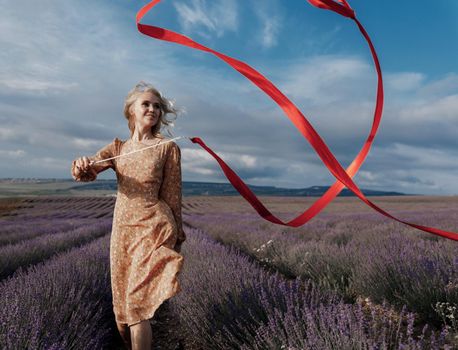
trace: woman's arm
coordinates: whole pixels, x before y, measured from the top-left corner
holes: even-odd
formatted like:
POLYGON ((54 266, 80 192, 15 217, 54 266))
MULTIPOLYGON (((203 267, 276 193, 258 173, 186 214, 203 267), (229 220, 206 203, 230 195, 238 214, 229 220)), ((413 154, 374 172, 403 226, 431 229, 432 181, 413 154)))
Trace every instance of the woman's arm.
POLYGON ((162 184, 159 193, 159 197, 166 202, 173 212, 178 230, 178 236, 176 245, 179 246, 187 239, 183 229, 181 212, 182 208, 182 185, 181 162, 181 151, 177 143, 171 142, 172 145, 164 167, 163 178, 162 184))
POLYGON ((81 157, 72 161, 71 172, 73 179, 79 182, 86 182, 93 181, 97 178, 97 174, 109 168, 115 170, 115 166, 113 160, 110 160, 95 164, 88 164, 88 162, 92 162, 108 158, 115 156, 116 147, 118 140, 116 137, 111 143, 105 146, 96 153, 95 155, 87 157, 81 157))

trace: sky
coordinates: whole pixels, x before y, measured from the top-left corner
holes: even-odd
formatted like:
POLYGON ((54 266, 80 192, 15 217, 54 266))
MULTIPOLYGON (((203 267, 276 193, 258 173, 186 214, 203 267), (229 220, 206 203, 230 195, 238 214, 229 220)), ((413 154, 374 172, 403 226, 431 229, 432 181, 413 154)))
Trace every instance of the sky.
MULTIPOLYGON (((71 160, 84 155, 92 155, 116 137, 126 141, 130 134, 123 113, 123 103, 128 91, 141 80, 151 83, 183 110, 170 130, 173 136, 198 136, 223 159, 247 184, 294 188, 332 185, 335 179, 312 148, 278 106, 253 84, 213 55, 153 39, 138 33, 135 23, 136 12, 148 1, 54 0, 0 0, 0 178, 70 178, 71 160)), ((370 129, 375 103, 376 75, 369 49, 354 22, 332 12, 315 8, 303 0, 163 0, 141 22, 180 32, 203 44, 247 63, 269 79, 297 105, 345 169, 361 149, 370 129)), ((372 39, 381 62, 385 92, 385 104, 381 124, 367 159, 354 179, 359 188, 415 194, 458 195, 458 0, 383 1, 350 0, 350 4, 372 39)), ((228 182, 216 161, 201 147, 187 139, 176 140, 181 149, 183 181, 228 182)), ((98 176, 102 179, 115 179, 115 172, 108 170, 98 176)))

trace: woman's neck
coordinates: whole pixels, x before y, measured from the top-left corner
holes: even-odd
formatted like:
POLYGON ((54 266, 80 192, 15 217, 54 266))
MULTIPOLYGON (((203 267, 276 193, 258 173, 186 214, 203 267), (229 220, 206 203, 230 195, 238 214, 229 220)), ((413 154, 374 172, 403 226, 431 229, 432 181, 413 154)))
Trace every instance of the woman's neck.
POLYGON ((145 130, 143 131, 136 129, 132 135, 131 138, 131 140, 138 142, 146 141, 147 140, 151 140, 155 138, 155 136, 151 133, 151 129, 145 130))

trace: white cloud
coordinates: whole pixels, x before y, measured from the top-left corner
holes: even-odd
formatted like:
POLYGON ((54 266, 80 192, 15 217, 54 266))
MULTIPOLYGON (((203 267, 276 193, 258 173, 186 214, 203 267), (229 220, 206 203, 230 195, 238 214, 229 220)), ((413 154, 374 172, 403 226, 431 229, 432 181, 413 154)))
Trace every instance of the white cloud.
MULTIPOLYGON (((183 163, 189 168, 196 172, 204 173, 205 172, 209 173, 213 172, 210 168, 215 168, 215 160, 209 153, 204 150, 197 149, 182 148, 183 159, 183 163), (206 169, 205 171, 202 169, 206 169)), ((239 168, 256 168, 258 164, 257 157, 250 155, 236 153, 224 152, 217 152, 218 156, 220 156, 226 163, 232 167, 239 168)))
POLYGON ((72 138, 67 140, 68 144, 69 144, 76 149, 80 150, 81 151, 85 151, 94 152, 94 150, 97 150, 103 147, 105 145, 99 139, 77 138, 72 138))
POLYGON ((420 168, 433 169, 446 169, 452 167, 458 168, 458 154, 453 154, 448 150, 442 150, 434 148, 407 145, 400 143, 395 143, 386 150, 387 154, 400 159, 409 160, 410 164, 415 164, 416 169, 420 168))
POLYGON ((201 163, 199 164, 205 163, 211 161, 212 157, 205 150, 195 149, 183 148, 181 151, 182 154, 184 159, 182 160, 192 163, 201 163))
POLYGON ((42 172, 45 170, 50 171, 54 173, 58 173, 65 168, 67 177, 71 176, 70 175, 70 171, 71 163, 66 159, 51 157, 46 156, 40 157, 36 156, 31 158, 28 162, 29 166, 35 168, 38 172, 42 172))
POLYGON ((277 41, 278 37, 282 24, 283 17, 280 13, 279 7, 277 3, 272 1, 252 1, 251 4, 254 10, 254 12, 260 23, 261 24, 260 39, 261 46, 265 48, 271 48, 277 45, 277 41))
POLYGON ((355 97, 368 97, 367 86, 375 80, 372 67, 365 61, 357 57, 347 57, 327 55, 328 56, 317 56, 289 63, 284 63, 284 66, 278 74, 282 77, 280 85, 283 92, 287 95, 302 101, 306 101, 313 104, 326 104, 348 99, 355 100, 355 97))
POLYGON ((385 74, 386 87, 389 89, 401 91, 407 91, 416 89, 420 87, 423 82, 425 78, 424 74, 416 72, 401 72, 403 73, 389 74, 385 74))
POLYGON ((190 165, 189 164, 188 169, 191 173, 193 173, 201 175, 215 175, 216 172, 212 170, 198 167, 194 165, 190 165))
POLYGON ((400 111, 399 116, 402 120, 418 123, 419 122, 431 122, 440 124, 446 122, 452 123, 455 122, 455 125, 458 126, 458 94, 438 98, 433 101, 426 102, 421 100, 404 108, 400 111))
POLYGON ((114 79, 127 70, 126 64, 135 65, 135 60, 149 51, 149 58, 158 69, 166 61, 167 49, 155 50, 151 47, 137 45, 143 38, 129 28, 124 28, 122 19, 125 14, 117 5, 107 6, 94 2, 66 2, 51 0, 45 0, 39 3, 30 3, 25 4, 21 1, 0 5, 2 16, 0 35, 0 66, 0 93, 9 95, 14 94, 41 96, 79 92, 84 91, 90 85, 102 84, 105 76, 114 79))
POLYGON ((49 90, 54 91, 70 90, 76 87, 78 87, 78 83, 74 82, 70 83, 61 82, 57 81, 41 80, 33 80, 29 77, 22 79, 11 79, 7 78, 1 79, 0 77, 0 85, 3 85, 5 88, 13 90, 33 92, 36 93, 44 92, 49 90))
POLYGON ((378 175, 370 171, 366 171, 362 170, 358 172, 360 179, 366 183, 374 183, 375 180, 376 182, 377 176, 378 175))
POLYGON ((248 155, 243 155, 243 153, 240 157, 240 161, 242 164, 242 166, 249 168, 254 168, 258 165, 256 157, 248 155))
POLYGON ((193 31, 197 31, 201 35, 208 38, 207 32, 215 33, 217 37, 223 36, 226 31, 231 31, 236 32, 238 28, 238 8, 236 0, 213 0, 209 1, 203 0, 192 0, 190 5, 178 2, 174 3, 175 8, 177 12, 184 32, 189 33, 193 31), (207 31, 202 31, 203 29, 207 31))
POLYGON ((20 149, 16 150, 0 150, 0 157, 12 158, 21 157, 22 157, 27 153, 23 150, 20 149))
POLYGON ((187 169, 191 174, 204 175, 210 176, 215 174, 215 170, 213 169, 212 158, 207 152, 203 150, 186 148, 181 148, 182 158, 182 167, 187 169))
POLYGON ((3 141, 13 140, 17 135, 17 131, 11 128, 0 127, 0 140, 3 141))
POLYGON ((426 84, 418 89, 418 97, 421 97, 422 100, 427 100, 436 99, 441 97, 445 95, 449 95, 451 92, 455 94, 458 93, 458 74, 454 72, 448 74, 443 78, 432 81, 426 84))

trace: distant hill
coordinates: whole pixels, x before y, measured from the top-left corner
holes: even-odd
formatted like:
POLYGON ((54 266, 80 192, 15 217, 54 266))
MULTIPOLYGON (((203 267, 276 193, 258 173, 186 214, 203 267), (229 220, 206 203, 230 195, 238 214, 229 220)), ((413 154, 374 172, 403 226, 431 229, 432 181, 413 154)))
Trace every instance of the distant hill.
MULTIPOLYGON (((257 195, 276 196, 307 196, 316 197, 323 195, 328 190, 330 186, 314 186, 306 188, 298 189, 283 188, 272 186, 262 186, 248 185, 251 190, 257 195)), ((215 195, 219 196, 226 195, 238 195, 238 193, 233 186, 229 183, 194 182, 183 182, 183 195, 215 195)), ((367 196, 391 196, 406 195, 399 192, 392 192, 378 191, 366 189, 360 189, 367 196)), ((341 192, 338 196, 355 196, 353 192, 345 188, 341 192)))
MULTIPOLYGON (((4 196, 25 195, 29 194, 34 195, 44 195, 59 194, 63 195, 82 194, 106 194, 115 193, 117 190, 117 184, 116 180, 97 180, 93 182, 83 183, 78 183, 71 179, 0 179, 0 195, 4 196)), ((230 183, 196 182, 183 181, 183 196, 199 195, 216 196, 229 196, 238 195, 238 192, 234 189, 230 183)), ((257 195, 274 196, 303 196, 317 197, 321 196, 328 190, 329 186, 315 186, 299 189, 282 188, 273 186, 261 186, 249 185, 250 189, 257 195)), ((378 191, 367 189, 361 189, 365 196, 399 196, 407 194, 397 192, 378 191)), ((343 197, 355 196, 351 191, 345 188, 339 195, 343 197)))

